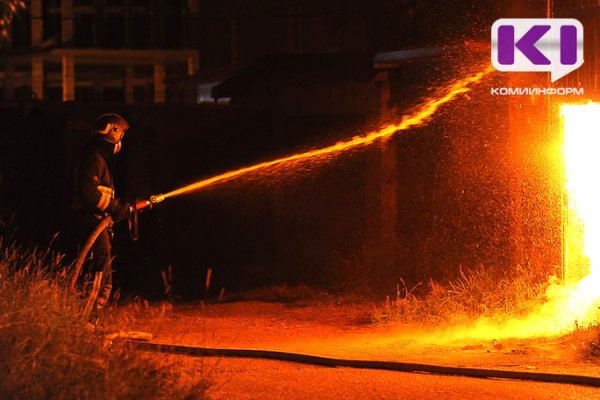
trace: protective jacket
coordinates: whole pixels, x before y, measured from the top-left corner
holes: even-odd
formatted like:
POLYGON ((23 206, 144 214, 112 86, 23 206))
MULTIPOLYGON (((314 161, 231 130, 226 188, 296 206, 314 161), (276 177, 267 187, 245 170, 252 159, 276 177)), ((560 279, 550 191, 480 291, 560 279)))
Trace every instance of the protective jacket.
MULTIPOLYGON (((112 216, 115 223, 121 220, 128 213, 128 205, 115 198, 114 191, 114 184, 112 171, 115 160, 115 144, 106 141, 99 137, 94 137, 85 148, 80 162, 75 171, 72 205, 72 226, 75 238, 79 245, 83 244, 100 220, 108 214, 112 216)), ((112 228, 109 226, 100 233, 93 244, 92 269, 101 280, 101 286, 95 302, 95 309, 99 310, 107 304, 112 288, 112 228)))
POLYGON ((92 140, 85 149, 82 159, 76 169, 72 203, 72 209, 87 212, 93 215, 97 218, 100 218, 107 214, 113 215, 119 207, 119 201, 115 198, 114 187, 114 183, 112 171, 115 159, 114 150, 114 144, 101 140, 92 140))

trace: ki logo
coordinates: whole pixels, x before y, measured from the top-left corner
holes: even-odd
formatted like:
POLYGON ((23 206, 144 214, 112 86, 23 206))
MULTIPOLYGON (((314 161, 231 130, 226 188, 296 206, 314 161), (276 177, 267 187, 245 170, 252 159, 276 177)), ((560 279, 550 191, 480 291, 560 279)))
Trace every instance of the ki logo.
POLYGON ((493 24, 491 36, 492 54, 492 64, 498 71, 509 72, 550 72, 552 83, 580 67, 583 63, 583 26, 577 19, 539 19, 499 19, 493 24))

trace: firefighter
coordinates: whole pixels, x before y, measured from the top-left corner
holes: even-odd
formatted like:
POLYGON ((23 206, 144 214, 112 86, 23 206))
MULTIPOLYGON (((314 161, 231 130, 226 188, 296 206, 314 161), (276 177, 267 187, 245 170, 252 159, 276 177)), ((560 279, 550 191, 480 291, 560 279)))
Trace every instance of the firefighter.
MULTIPOLYGON (((74 228, 74 232, 79 246, 83 245, 88 237, 98 224, 105 216, 110 215, 114 223, 118 223, 129 215, 131 208, 128 203, 115 197, 113 170, 117 153, 120 151, 124 134, 129 129, 129 125, 123 117, 115 113, 101 114, 95 121, 90 139, 75 170, 73 196, 71 205, 74 228)), ((94 314, 106 306, 112 290, 112 223, 99 235, 92 248, 92 273, 97 274, 102 271, 102 279, 101 288, 94 306, 94 314)))

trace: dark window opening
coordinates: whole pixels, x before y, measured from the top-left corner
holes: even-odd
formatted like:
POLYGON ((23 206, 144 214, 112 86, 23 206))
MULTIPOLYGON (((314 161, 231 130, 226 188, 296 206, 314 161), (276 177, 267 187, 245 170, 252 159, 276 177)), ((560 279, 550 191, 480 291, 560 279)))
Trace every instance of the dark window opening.
POLYGON ((150 27, 149 22, 147 17, 135 15, 131 17, 130 23, 131 35, 131 48, 137 48, 144 49, 149 47, 150 27))
POLYGON ((145 103, 149 102, 148 89, 144 86, 135 86, 134 89, 133 96, 134 102, 139 103, 145 103))
POLYGON ((184 4, 179 0, 175 0, 167 3, 166 6, 166 42, 165 44, 167 48, 180 48, 182 44, 182 36, 183 20, 184 4))
POLYGON ((125 98, 125 94, 124 89, 123 87, 106 87, 103 89, 102 96, 102 100, 106 102, 124 102, 125 98))
POLYGON ((49 13, 44 9, 43 18, 43 40, 45 41, 56 38, 59 41, 61 30, 61 15, 56 13, 49 13))
POLYGON ((104 38, 104 48, 123 48, 125 41, 125 20, 123 16, 115 15, 111 15, 106 17, 105 21, 104 38))
POLYGON ((182 24, 181 17, 172 15, 167 18, 166 24, 166 47, 171 49, 176 48, 180 48, 182 44, 182 24))
POLYGON ((74 41, 76 46, 85 48, 94 46, 94 33, 93 29, 94 25, 94 17, 91 15, 80 15, 75 19, 74 30, 75 28, 74 37, 74 41))
POLYGON ((13 20, 12 27, 12 40, 14 48, 28 47, 31 42, 31 28, 29 14, 24 13, 19 15, 13 20))

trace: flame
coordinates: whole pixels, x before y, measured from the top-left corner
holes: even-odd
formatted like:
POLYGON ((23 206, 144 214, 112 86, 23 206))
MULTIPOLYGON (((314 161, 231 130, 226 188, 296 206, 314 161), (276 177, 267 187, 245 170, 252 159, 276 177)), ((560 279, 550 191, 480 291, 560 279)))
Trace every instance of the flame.
POLYGON ((167 198, 198 190, 219 183, 227 181, 255 172, 276 167, 290 166, 302 162, 328 156, 333 156, 354 148, 368 145, 379 140, 388 138, 399 132, 422 124, 436 112, 439 107, 460 95, 470 90, 468 86, 481 80, 484 76, 493 71, 493 67, 488 67, 483 71, 450 84, 441 96, 431 99, 419 107, 417 111, 404 117, 399 124, 389 124, 375 131, 344 141, 338 142, 331 146, 299 153, 245 167, 205 179, 165 194, 167 198))
POLYGON ((600 291, 600 186, 597 182, 597 173, 600 169, 600 104, 591 103, 583 105, 564 105, 560 108, 563 123, 564 145, 565 188, 568 200, 568 221, 564 229, 566 246, 569 250, 564 284, 555 283, 550 285, 546 292, 547 302, 526 317, 501 322, 488 319, 482 319, 468 327, 457 327, 447 331, 444 336, 448 341, 467 338, 476 339, 525 338, 555 336, 569 333, 579 328, 585 328, 596 325, 599 317, 600 291))
POLYGON ((582 254, 574 254, 571 250, 568 255, 566 276, 567 282, 576 274, 580 276, 587 274, 575 285, 576 289, 572 295, 568 306, 573 307, 568 311, 576 317, 580 323, 590 323, 600 297, 600 188, 597 182, 597 173, 600 169, 600 158, 597 153, 600 148, 600 104, 589 103, 581 105, 563 105, 561 109, 564 125, 564 151, 569 220, 565 230, 568 249, 577 248, 581 249, 582 254), (576 240, 582 243, 572 243, 576 240))

